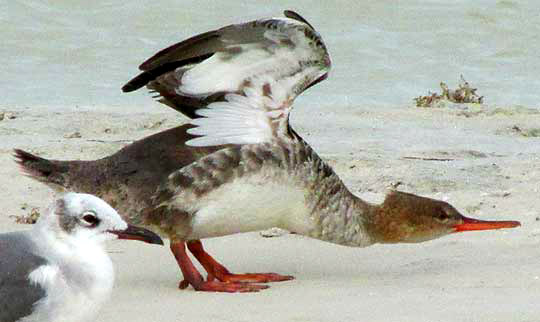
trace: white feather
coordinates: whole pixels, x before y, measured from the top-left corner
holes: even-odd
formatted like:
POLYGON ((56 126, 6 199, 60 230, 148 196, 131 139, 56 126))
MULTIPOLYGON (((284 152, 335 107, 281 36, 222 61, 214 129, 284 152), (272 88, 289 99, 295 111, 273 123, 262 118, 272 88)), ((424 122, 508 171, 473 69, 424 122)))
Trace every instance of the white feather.
POLYGON ((242 54, 231 58, 230 53, 218 53, 186 72, 182 78, 182 83, 178 92, 189 95, 206 95, 216 92, 234 92, 241 86, 245 79, 248 79, 254 75, 268 72, 274 58, 266 51, 251 45, 242 45, 242 54))
POLYGON ((205 96, 217 92, 233 92, 238 90, 246 80, 259 75, 271 75, 275 78, 280 78, 291 73, 291 71, 301 69, 300 62, 309 60, 314 54, 307 40, 301 31, 291 28, 283 28, 279 30, 268 30, 264 33, 267 43, 239 44, 232 43, 231 47, 239 48, 239 54, 232 54, 228 52, 219 52, 186 72, 182 78, 182 84, 178 89, 179 94, 199 96, 205 96), (287 45, 287 41, 291 41, 294 45, 287 45))
POLYGON ((191 123, 197 127, 187 130, 190 134, 203 136, 185 142, 189 146, 206 146, 222 144, 254 144, 268 142, 279 137, 284 138, 288 137, 288 118, 292 102, 298 94, 304 90, 306 86, 329 70, 329 60, 324 47, 313 46, 313 39, 307 37, 301 26, 308 27, 302 23, 289 18, 280 19, 275 29, 264 30, 264 38, 252 43, 239 43, 231 34, 230 39, 223 39, 223 43, 229 44, 230 51, 217 52, 212 57, 197 65, 183 74, 180 87, 176 91, 182 95, 204 97, 217 92, 226 92, 225 101, 209 104, 206 108, 197 110, 196 114, 203 117, 194 119, 191 123))

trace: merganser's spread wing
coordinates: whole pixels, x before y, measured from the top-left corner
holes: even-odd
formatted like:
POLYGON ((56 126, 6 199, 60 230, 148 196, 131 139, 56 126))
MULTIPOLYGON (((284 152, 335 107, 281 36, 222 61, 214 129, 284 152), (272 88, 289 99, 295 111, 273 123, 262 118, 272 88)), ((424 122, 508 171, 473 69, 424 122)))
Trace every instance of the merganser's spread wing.
POLYGON ((288 97, 292 100, 304 90, 325 79, 330 67, 330 58, 320 36, 305 19, 292 11, 285 11, 285 18, 262 19, 246 23, 232 25, 198 35, 162 50, 146 61, 139 68, 144 71, 121 88, 126 92, 134 91, 146 85, 150 89, 158 93, 159 101, 192 118, 199 117, 197 110, 217 101, 223 101, 225 96, 232 93, 244 95, 245 89, 264 85, 269 82, 273 83, 272 87, 288 93, 288 97))

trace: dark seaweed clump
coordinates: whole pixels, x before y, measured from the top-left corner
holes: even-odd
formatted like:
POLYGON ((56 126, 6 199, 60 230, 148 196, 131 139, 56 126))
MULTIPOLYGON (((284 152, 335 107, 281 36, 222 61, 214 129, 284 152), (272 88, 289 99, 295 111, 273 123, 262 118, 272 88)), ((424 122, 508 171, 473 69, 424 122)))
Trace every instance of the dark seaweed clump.
POLYGON ((426 96, 421 96, 414 98, 417 107, 434 107, 438 106, 440 102, 446 101, 454 103, 474 103, 483 104, 483 96, 478 96, 476 93, 477 89, 471 87, 469 83, 461 76, 460 82, 457 89, 453 90, 448 88, 448 86, 443 82, 439 83, 442 90, 442 94, 435 93, 431 93, 426 96))

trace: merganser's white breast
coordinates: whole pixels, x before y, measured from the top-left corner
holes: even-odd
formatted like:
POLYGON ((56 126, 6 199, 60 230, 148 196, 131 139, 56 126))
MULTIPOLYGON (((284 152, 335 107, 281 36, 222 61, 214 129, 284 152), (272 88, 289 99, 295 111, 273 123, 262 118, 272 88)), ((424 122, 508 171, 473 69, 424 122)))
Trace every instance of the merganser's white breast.
POLYGON ((200 198, 191 207, 198 209, 193 215, 191 223, 192 229, 188 239, 198 239, 228 235, 237 233, 261 230, 274 227, 278 227, 303 234, 307 233, 314 228, 314 224, 309 218, 309 213, 305 201, 305 191, 301 189, 291 182, 277 182, 264 175, 265 170, 258 173, 245 176, 223 185, 200 198))

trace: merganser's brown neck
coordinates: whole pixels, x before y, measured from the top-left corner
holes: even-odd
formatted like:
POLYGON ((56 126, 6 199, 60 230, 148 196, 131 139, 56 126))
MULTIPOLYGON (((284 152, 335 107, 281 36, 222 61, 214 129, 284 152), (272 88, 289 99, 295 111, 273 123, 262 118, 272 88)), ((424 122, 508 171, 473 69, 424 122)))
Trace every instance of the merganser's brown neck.
POLYGON ((377 242, 368 231, 369 223, 375 208, 361 199, 353 195, 329 166, 306 144, 305 147, 310 152, 312 161, 311 168, 311 175, 306 176, 308 194, 305 201, 310 213, 310 218, 315 222, 315 228, 309 231, 308 236, 318 239, 342 245, 361 247, 365 247, 377 242))
POLYGON ((334 172, 311 148, 307 143, 300 139, 298 143, 290 147, 290 152, 296 154, 296 160, 297 164, 295 174, 302 179, 306 195, 305 200, 310 218, 314 223, 314 228, 305 235, 322 240, 347 246, 364 247, 376 243, 422 242, 456 232, 474 230, 486 230, 517 227, 521 223, 514 221, 484 221, 468 218, 460 214, 456 209, 446 202, 397 191, 390 192, 383 203, 379 205, 374 205, 366 202, 352 194, 334 172))

